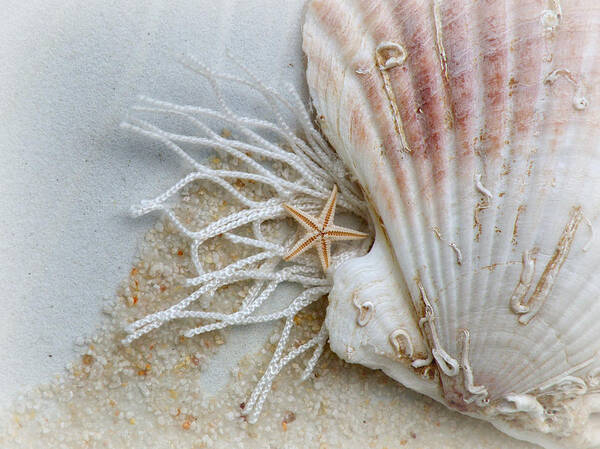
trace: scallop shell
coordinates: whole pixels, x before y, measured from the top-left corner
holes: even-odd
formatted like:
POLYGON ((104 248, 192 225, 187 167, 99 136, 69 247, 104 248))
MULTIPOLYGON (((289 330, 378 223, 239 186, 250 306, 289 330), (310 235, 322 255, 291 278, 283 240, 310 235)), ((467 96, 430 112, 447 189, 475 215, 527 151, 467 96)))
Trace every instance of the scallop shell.
POLYGON ((368 255, 348 261, 336 271, 326 319, 332 349, 345 360, 382 370, 395 379, 463 413, 486 419, 508 434, 551 448, 587 448, 600 446, 600 239, 594 237, 600 211, 600 76, 600 3, 595 0, 478 0, 312 0, 303 30, 308 84, 322 130, 362 187, 378 227, 375 244, 368 255))

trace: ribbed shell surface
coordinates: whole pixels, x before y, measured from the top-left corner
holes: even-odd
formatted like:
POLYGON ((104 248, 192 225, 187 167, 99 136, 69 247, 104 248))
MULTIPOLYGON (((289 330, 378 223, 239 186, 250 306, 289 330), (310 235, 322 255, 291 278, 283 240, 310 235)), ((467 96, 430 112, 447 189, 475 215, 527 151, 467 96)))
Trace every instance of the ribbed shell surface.
MULTIPOLYGON (((303 47, 308 59, 307 74, 309 88, 323 132, 359 181, 376 217, 380 219, 417 320, 425 315, 424 294, 432 305, 439 346, 454 360, 461 360, 463 329, 470 333, 469 359, 474 384, 486 387, 491 402, 508 395, 567 389, 594 390, 600 365, 600 100, 598 89, 600 65, 600 2, 594 0, 549 1, 545 0, 402 0, 313 0, 308 7, 303 47)), ((454 403, 451 377, 442 376, 442 384, 449 403, 454 403)))

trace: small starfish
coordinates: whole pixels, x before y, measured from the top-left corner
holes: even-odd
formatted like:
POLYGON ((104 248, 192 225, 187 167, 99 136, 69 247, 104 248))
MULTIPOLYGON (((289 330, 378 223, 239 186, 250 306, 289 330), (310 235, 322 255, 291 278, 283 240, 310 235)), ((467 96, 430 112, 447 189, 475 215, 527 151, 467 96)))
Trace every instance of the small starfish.
POLYGON ((330 251, 331 241, 361 239, 367 237, 367 234, 333 224, 337 197, 337 186, 334 185, 332 192, 321 214, 318 218, 301 211, 287 204, 283 204, 284 208, 290 213, 293 218, 297 221, 308 231, 303 238, 298 241, 288 253, 284 256, 284 260, 289 260, 303 253, 314 246, 316 246, 324 272, 329 268, 331 259, 330 251))

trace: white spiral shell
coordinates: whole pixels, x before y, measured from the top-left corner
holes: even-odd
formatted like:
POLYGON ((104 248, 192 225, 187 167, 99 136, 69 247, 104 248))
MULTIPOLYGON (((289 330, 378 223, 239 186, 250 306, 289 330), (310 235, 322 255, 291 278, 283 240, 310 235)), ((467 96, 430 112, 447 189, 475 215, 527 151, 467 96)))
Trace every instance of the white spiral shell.
POLYGON ((303 46, 308 59, 307 80, 322 130, 362 186, 379 229, 372 252, 362 258, 351 260, 337 270, 326 318, 331 348, 346 360, 382 370, 400 382, 466 414, 487 419, 506 433, 552 448, 600 448, 600 240, 594 233, 600 222, 600 3, 595 0, 313 0, 308 7, 303 46))

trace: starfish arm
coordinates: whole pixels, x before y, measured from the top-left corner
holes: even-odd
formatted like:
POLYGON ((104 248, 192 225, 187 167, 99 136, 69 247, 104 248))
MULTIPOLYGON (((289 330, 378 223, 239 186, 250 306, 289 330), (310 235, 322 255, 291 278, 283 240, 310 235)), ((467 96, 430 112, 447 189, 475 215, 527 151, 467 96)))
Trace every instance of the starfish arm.
POLYGON ((333 189, 327 202, 319 218, 323 229, 327 228, 328 225, 334 221, 336 203, 337 201, 337 194, 338 190, 336 185, 334 185, 333 189))
POLYGON ((319 226, 318 219, 294 207, 287 204, 283 204, 283 206, 294 219, 298 222, 307 230, 312 232, 316 231, 320 231, 321 227, 319 226))
POLYGON ((335 225, 330 225, 325 229, 324 233, 327 239, 334 241, 347 240, 351 240, 360 239, 368 237, 368 234, 367 234, 347 228, 335 225))
POLYGON ((288 261, 298 256, 314 246, 319 242, 319 238, 320 234, 316 233, 307 234, 292 247, 284 257, 284 260, 288 261))
POLYGON ((329 240, 324 236, 322 234, 318 240, 317 249, 322 266, 324 272, 329 268, 331 259, 331 244, 329 240))
POLYGON ((351 229, 338 226, 334 224, 335 210, 338 190, 335 184, 325 206, 319 217, 315 217, 287 204, 283 204, 283 206, 293 218, 301 224, 308 232, 288 252, 283 258, 287 261, 303 253, 312 247, 316 247, 323 270, 326 271, 331 265, 331 241, 361 239, 367 237, 367 234, 351 229))

